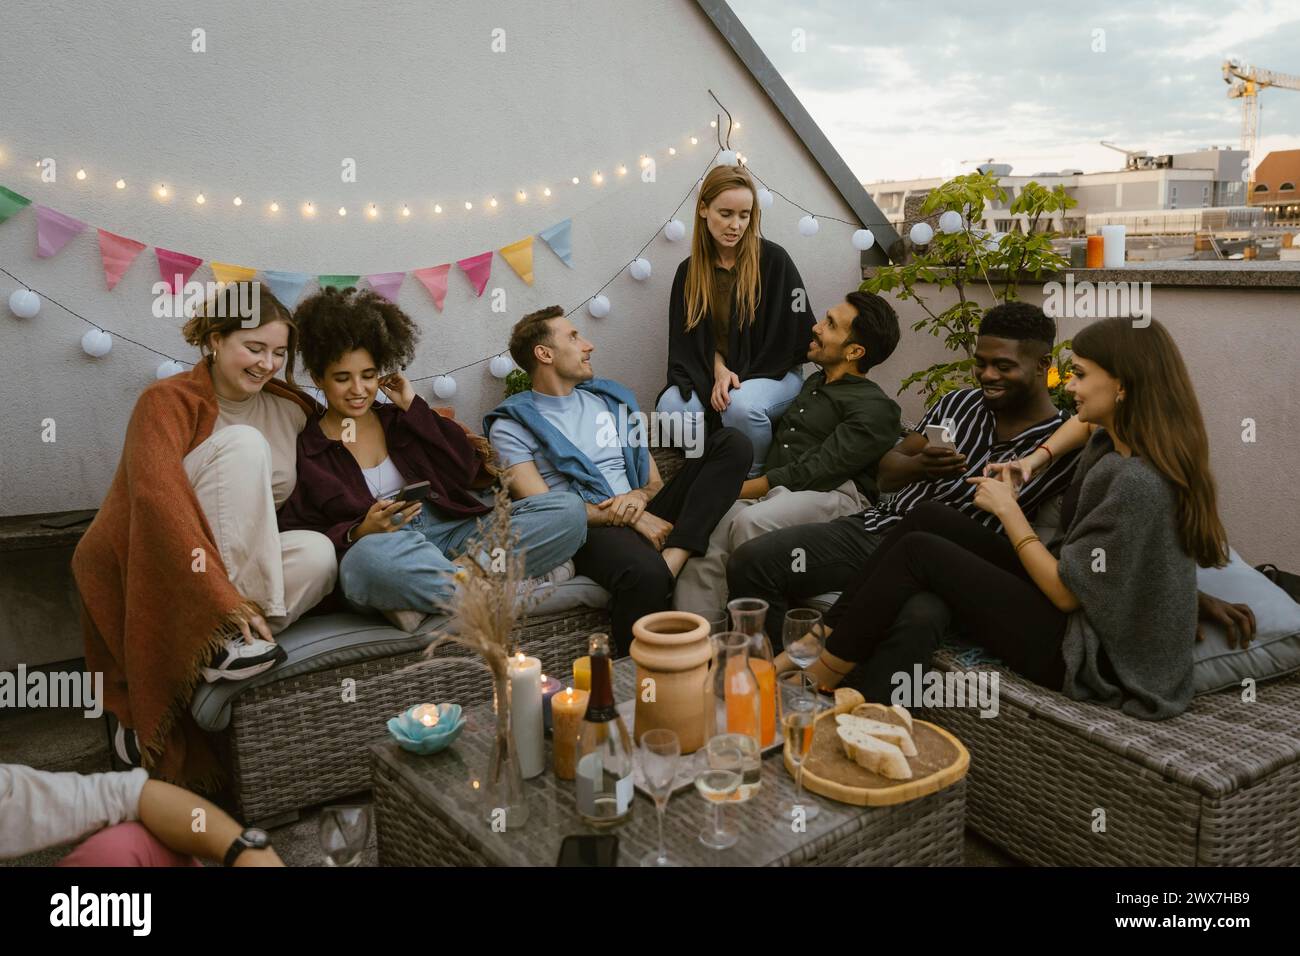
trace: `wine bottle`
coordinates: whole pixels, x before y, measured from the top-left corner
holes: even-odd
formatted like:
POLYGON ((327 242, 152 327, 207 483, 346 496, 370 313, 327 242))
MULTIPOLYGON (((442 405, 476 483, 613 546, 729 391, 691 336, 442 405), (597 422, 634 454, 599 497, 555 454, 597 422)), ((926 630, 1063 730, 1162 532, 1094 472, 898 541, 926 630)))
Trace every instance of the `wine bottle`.
POLYGON ((593 634, 589 643, 591 670, 590 695, 579 738, 576 777, 577 805, 579 814, 588 825, 598 829, 610 828, 631 819, 634 791, 631 738, 615 706, 608 635, 593 634))

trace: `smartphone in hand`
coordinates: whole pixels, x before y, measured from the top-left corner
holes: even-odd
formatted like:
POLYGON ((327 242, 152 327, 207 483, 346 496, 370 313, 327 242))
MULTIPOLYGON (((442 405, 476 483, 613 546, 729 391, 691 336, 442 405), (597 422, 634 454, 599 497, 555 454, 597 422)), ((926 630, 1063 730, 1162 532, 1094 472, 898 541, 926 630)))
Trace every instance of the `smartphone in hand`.
POLYGON ((945 448, 952 452, 956 451, 954 436, 952 433, 950 421, 937 425, 926 425, 925 430, 928 445, 945 448))

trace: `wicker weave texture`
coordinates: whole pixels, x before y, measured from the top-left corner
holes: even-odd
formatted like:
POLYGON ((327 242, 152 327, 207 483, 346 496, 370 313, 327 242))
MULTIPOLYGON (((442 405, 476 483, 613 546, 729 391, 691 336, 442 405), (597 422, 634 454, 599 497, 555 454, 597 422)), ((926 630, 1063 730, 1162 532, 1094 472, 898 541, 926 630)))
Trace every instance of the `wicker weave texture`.
MULTIPOLYGON (((250 690, 235 701, 228 735, 234 787, 242 816, 253 822, 368 789, 369 775, 366 748, 386 733, 386 721, 414 703, 452 701, 467 704, 491 700, 491 677, 480 661, 449 641, 430 660, 416 652, 311 673, 250 690)), ((521 649, 542 661, 544 671, 570 670, 573 659, 585 653, 590 633, 608 628, 608 612, 602 609, 584 608, 525 620, 515 632, 521 649)))
MULTIPOLYGON (((1074 701, 1002 670, 999 714, 982 719, 974 709, 929 708, 922 715, 959 736, 971 752, 969 824, 1021 860, 1042 865, 1152 866, 1159 865, 1300 865, 1300 674, 1261 684, 1252 703, 1233 690, 1196 697, 1186 714, 1161 722, 1142 721, 1101 705, 1074 701)), ((933 662, 942 670, 959 669, 952 655, 942 651, 933 662)))
MULTIPOLYGON (((474 784, 486 765, 494 726, 490 707, 480 706, 470 712, 470 725, 449 751, 427 757, 405 753, 387 740, 372 747, 372 772, 381 865, 554 865, 564 835, 590 832, 577 816, 573 783, 556 780, 549 770, 525 784, 530 816, 519 830, 498 834, 488 824, 488 810, 474 784)), ((665 841, 670 856, 685 865, 712 866, 958 865, 962 862, 965 794, 965 781, 917 801, 889 807, 863 808, 840 804, 806 793, 803 801, 818 804, 822 812, 799 833, 780 809, 781 802, 795 796, 795 784, 776 755, 764 761, 762 789, 751 801, 724 809, 741 833, 736 846, 724 851, 709 850, 697 838, 712 809, 691 789, 671 798, 665 817, 665 841)), ((653 803, 638 793, 632 819, 618 828, 621 865, 633 865, 654 847, 657 832, 653 803)), ((621 700, 632 694, 635 668, 627 659, 616 663, 616 694, 621 700)))

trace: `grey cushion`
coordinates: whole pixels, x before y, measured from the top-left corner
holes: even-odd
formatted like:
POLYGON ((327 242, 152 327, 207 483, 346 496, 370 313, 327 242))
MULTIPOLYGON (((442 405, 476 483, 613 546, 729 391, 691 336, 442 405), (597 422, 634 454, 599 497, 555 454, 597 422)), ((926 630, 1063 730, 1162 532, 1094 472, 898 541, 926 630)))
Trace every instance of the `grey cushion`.
POLYGON ((1214 623, 1204 623, 1205 640, 1195 644, 1195 694, 1203 694, 1230 687, 1239 687, 1245 677, 1260 680, 1278 676, 1300 669, 1300 606, 1284 591, 1245 562, 1234 550, 1230 549, 1230 562, 1224 568, 1197 568, 1197 586, 1202 592, 1231 603, 1241 603, 1250 606, 1256 621, 1256 636, 1246 649, 1228 647, 1226 629, 1214 623))
MULTIPOLYGON (((377 614, 336 613, 304 618, 277 635, 276 640, 289 656, 284 662, 255 677, 242 681, 200 682, 192 700, 191 711, 199 726, 208 731, 223 731, 230 723, 232 701, 243 691, 303 674, 419 650, 428 646, 447 622, 444 615, 427 615, 413 634, 398 630, 377 614)), ((579 607, 605 607, 609 599, 608 593, 589 578, 578 576, 560 584, 551 586, 529 613, 535 615, 559 613, 579 607)))

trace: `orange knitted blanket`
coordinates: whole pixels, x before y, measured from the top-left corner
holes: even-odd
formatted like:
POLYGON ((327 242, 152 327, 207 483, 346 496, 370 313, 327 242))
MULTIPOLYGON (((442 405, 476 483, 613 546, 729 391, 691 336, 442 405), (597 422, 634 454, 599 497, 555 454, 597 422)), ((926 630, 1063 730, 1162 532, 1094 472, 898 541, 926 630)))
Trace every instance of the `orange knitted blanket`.
MULTIPOLYGON (((192 787, 211 790, 223 775, 211 742, 190 716, 189 705, 202 667, 247 616, 262 609, 242 596, 230 581, 208 523, 183 467, 183 458, 211 435, 219 411, 207 362, 201 362, 190 371, 151 384, 139 397, 129 422, 118 468, 103 504, 75 550, 71 564, 82 601, 82 620, 87 670, 104 672, 104 706, 138 734, 143 763, 153 776, 192 787)), ((311 400, 284 383, 274 379, 265 386, 273 394, 300 404, 311 414, 311 400)))

